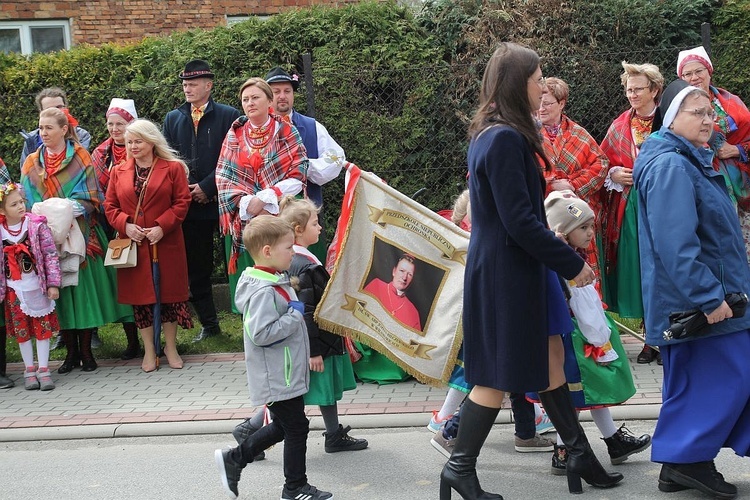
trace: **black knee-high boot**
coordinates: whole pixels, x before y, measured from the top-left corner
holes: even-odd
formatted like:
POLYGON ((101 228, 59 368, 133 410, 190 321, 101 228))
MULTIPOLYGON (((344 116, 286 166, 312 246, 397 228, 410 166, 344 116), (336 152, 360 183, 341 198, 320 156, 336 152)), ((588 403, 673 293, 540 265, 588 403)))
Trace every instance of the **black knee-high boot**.
POLYGON ((490 408, 479 405, 467 398, 461 408, 459 429, 454 448, 450 458, 442 470, 440 481, 440 500, 450 500, 452 490, 456 490, 464 499, 489 500, 502 500, 502 496, 486 492, 482 490, 476 474, 476 464, 477 458, 499 412, 499 408, 490 408))
POLYGON ((63 374, 67 373, 80 366, 80 357, 77 332, 76 330, 61 330, 59 334, 62 338, 67 351, 65 360, 62 365, 58 369, 58 373, 63 374))
POLYGON ((138 357, 140 350, 138 330, 134 322, 122 322, 124 333, 125 331, 127 342, 127 346, 121 357, 122 360, 129 360, 138 357))
POLYGON ((87 372, 93 371, 97 369, 97 365, 92 352, 92 337, 95 329, 88 328, 86 329, 76 330, 79 339, 82 364, 82 371, 87 372))
POLYGON ((568 455, 566 471, 570 493, 582 493, 581 477, 590 485, 600 488, 607 488, 613 486, 623 479, 623 475, 619 473, 608 473, 600 464, 591 448, 584 431, 580 425, 567 385, 567 384, 553 390, 539 393, 539 397, 547 414, 568 450, 568 455))

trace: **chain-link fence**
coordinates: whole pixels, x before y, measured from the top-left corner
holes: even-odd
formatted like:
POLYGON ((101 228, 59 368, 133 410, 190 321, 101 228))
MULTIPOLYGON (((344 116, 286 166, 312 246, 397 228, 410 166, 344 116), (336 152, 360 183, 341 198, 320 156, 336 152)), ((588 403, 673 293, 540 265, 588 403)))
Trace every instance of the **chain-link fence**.
MULTIPOLYGON (((314 98, 317 118, 346 151, 347 158, 365 170, 374 172, 409 197, 419 192, 418 201, 433 210, 449 208, 454 198, 466 185, 467 124, 475 107, 484 60, 461 65, 439 62, 429 67, 409 67, 385 70, 356 68, 344 73, 313 64, 314 98)), ((560 77, 570 85, 570 98, 565 111, 568 116, 588 130, 597 141, 602 140, 611 122, 629 106, 620 83, 621 61, 636 63, 650 62, 659 66, 667 83, 674 79, 677 55, 683 47, 656 50, 640 47, 614 52, 597 52, 593 50, 586 54, 546 55, 542 60, 544 75, 560 77)), ((160 123, 167 112, 182 102, 183 98, 178 80, 174 85, 133 86, 125 84, 121 88, 98 89, 68 89, 71 110, 75 116, 77 102, 95 103, 100 119, 81 120, 81 125, 90 131, 93 137, 92 148, 106 138, 104 114, 112 96, 134 98, 140 116, 160 123)), ((326 223, 329 233, 334 229, 343 190, 343 179, 339 178, 325 187, 326 223)), ((214 98, 219 102, 238 106, 237 90, 246 77, 215 82, 214 98)), ((0 95, 0 109, 22 109, 33 110, 26 116, 33 117, 34 95, 0 95)), ((18 149, 0 152, 17 179, 22 136, 18 134, 18 149)), ((20 127, 18 117, 10 116, 0 123, 0 133, 4 136, 17 133, 20 127)), ((303 77, 294 107, 305 113, 307 96, 303 77)), ((727 89, 743 98, 750 89, 727 89)), ((217 263, 217 277, 222 275, 224 267, 222 258, 217 263)), ((33 120, 23 125, 27 130, 35 128, 33 120)), ((712 52, 719 55, 723 48, 715 45, 712 52)), ((721 74, 714 74, 714 80, 721 86, 721 74)))

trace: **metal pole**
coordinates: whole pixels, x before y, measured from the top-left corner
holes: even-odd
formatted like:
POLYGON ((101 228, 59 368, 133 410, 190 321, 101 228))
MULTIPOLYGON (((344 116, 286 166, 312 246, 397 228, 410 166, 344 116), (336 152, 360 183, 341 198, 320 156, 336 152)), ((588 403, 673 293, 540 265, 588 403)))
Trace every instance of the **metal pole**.
MULTIPOLYGON (((614 324, 615 323, 619 330, 624 332, 645 343, 645 337, 626 326, 620 322, 613 319, 614 324)), ((653 349, 659 351, 659 348, 652 346, 653 349)))
POLYGON ((313 81, 313 75, 312 68, 311 55, 309 52, 302 55, 305 82, 307 109, 306 115, 314 119, 316 115, 315 104, 315 99, 313 81))
POLYGON ((709 56, 709 57, 713 57, 711 47, 711 38, 710 34, 711 24, 707 22, 701 23, 701 34, 702 44, 709 56))

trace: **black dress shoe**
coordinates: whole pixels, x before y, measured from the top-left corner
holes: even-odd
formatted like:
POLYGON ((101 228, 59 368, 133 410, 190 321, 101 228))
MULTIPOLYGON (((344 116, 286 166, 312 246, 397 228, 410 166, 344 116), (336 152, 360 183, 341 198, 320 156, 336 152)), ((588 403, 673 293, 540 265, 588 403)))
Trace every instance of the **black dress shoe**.
POLYGON ((98 368, 98 366, 96 362, 93 358, 89 358, 82 361, 82 365, 81 370, 85 372, 89 372, 94 371, 98 368))
POLYGON ((207 327, 203 326, 197 336, 191 341, 194 343, 200 342, 206 339, 221 334, 220 326, 211 327, 207 327))
POLYGON ((140 346, 136 345, 137 346, 128 346, 123 352, 120 358, 122 360, 130 360, 140 356, 140 346))
POLYGON ((637 364, 645 364, 649 363, 653 361, 657 358, 658 352, 650 346, 645 343, 641 352, 637 358, 637 364))
POLYGON ((679 491, 672 489, 664 489, 662 482, 664 480, 664 486, 668 487, 670 481, 677 485, 698 490, 713 497, 723 499, 730 499, 735 498, 737 494, 737 490, 736 486, 725 481, 723 475, 717 471, 713 461, 712 461, 685 464, 663 464, 659 480, 659 489, 662 491, 679 491))
POLYGON ((71 372, 75 368, 80 367, 80 360, 76 359, 72 359, 70 360, 66 359, 63 363, 58 369, 58 374, 65 374, 71 372))

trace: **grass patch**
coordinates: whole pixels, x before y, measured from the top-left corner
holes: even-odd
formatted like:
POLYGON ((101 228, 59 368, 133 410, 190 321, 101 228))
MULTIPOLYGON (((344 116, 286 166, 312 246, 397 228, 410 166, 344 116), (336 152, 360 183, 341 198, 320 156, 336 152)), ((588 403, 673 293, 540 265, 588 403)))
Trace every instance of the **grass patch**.
MULTIPOLYGON (((198 322, 194 319, 195 327, 188 330, 178 328, 177 338, 178 350, 181 355, 216 353, 233 352, 243 352, 242 323, 240 315, 224 312, 219 312, 219 318, 222 331, 222 335, 216 336, 195 344, 191 341, 198 333, 200 329, 198 322)), ((94 350, 94 356, 98 359, 119 359, 126 346, 126 339, 121 324, 107 324, 99 328, 99 335, 103 344, 101 348, 94 350)), ((13 339, 9 339, 7 343, 7 362, 22 362, 17 342, 13 339)), ((51 352, 50 360, 64 360, 66 349, 59 349, 51 352)))

